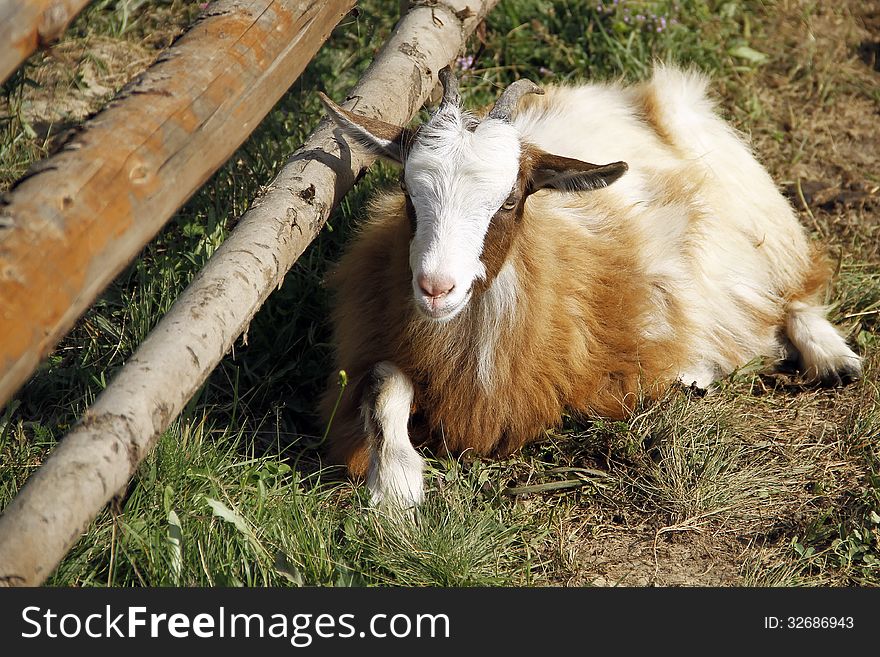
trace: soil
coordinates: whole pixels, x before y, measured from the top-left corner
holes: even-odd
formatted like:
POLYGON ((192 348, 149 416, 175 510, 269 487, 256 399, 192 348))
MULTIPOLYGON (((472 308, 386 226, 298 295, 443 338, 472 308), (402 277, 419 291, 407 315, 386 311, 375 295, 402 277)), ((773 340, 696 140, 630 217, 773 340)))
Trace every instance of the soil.
MULTIPOLYGON (((768 63, 721 89, 722 105, 734 124, 751 138, 756 153, 791 200, 803 223, 840 260, 868 263, 873 272, 880 271, 880 125, 880 2, 812 3, 793 1, 774 3, 775 14, 760 48, 771 57, 768 63)), ((853 414, 868 400, 858 385, 835 391, 802 389, 784 375, 760 379, 760 389, 744 391, 745 395, 781 395, 774 413, 782 444, 813 462, 815 481, 823 481, 824 492, 817 496, 805 488, 769 526, 741 526, 730 532, 716 525, 690 526, 663 522, 661 513, 607 513, 593 504, 562 529, 567 538, 559 549, 558 584, 605 586, 731 586, 779 584, 836 585, 833 573, 791 573, 792 537, 803 536, 810 517, 806 509, 839 509, 863 486, 861 468, 848 460, 844 445, 853 414)))
MULTIPOLYGON (((24 121, 43 140, 48 151, 63 139, 67 130, 78 125, 105 106, 125 85, 149 67, 163 50, 176 39, 195 16, 196 8, 169 6, 155 8, 149 15, 151 23, 118 37, 99 36, 87 33, 81 36, 68 35, 56 44, 34 55, 22 69, 29 82, 22 89, 20 112, 24 121)), ((0 96, 0 116, 9 112, 8 99, 0 96)))

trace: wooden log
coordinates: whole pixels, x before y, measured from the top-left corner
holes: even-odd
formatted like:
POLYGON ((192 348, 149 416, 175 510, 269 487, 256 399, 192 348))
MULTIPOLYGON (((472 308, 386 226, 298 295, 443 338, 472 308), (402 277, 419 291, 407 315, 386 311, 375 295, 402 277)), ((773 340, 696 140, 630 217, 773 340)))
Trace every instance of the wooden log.
MULTIPOLYGON (((265 193, 248 212, 112 382, 0 516, 0 584, 33 586, 43 581, 100 510, 128 481, 160 436, 243 331, 272 290, 280 285, 287 271, 322 228, 332 209, 374 159, 337 138, 338 132, 326 119, 288 162, 265 193)), ((459 53, 468 35, 498 0, 449 0, 413 7, 402 20, 344 105, 371 116, 403 125, 416 113, 436 83, 438 71, 459 53)))
POLYGON ((338 22, 354 5, 356 0, 222 0, 213 4, 194 26, 108 108, 92 120, 58 154, 39 164, 0 204, 0 408, 7 401, 107 284, 126 266, 184 202, 231 156, 299 75, 338 22))
POLYGON ((0 4, 0 84, 19 67, 23 61, 39 48, 45 47, 58 40, 76 15, 87 5, 89 0, 34 0, 28 1, 15 0, 0 4))

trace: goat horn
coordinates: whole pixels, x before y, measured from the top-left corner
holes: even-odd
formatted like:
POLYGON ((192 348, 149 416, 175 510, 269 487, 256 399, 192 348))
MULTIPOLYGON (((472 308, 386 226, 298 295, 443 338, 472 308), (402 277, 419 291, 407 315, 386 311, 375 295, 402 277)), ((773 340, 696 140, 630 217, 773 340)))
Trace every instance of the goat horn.
POLYGON ((523 78, 514 82, 507 87, 493 107, 488 116, 490 118, 498 119, 506 121, 510 120, 512 113, 523 96, 532 93, 542 95, 545 91, 540 87, 531 81, 523 78))
POLYGON ((451 68, 447 65, 438 72, 438 76, 443 88, 443 96, 441 104, 441 110, 450 105, 459 106, 461 100, 458 88, 458 81, 451 68))

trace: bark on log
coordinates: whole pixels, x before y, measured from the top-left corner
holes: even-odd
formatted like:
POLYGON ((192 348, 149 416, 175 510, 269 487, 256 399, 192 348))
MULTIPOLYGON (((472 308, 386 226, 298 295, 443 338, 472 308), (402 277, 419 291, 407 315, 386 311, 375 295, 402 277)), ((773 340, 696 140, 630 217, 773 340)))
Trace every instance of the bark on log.
MULTIPOLYGON (((326 119, 288 162, 265 193, 248 212, 114 380, 0 516, 0 585, 33 585, 42 583, 100 510, 128 481, 160 436, 243 331, 272 290, 279 286, 290 267, 322 228, 331 210, 374 159, 336 139, 338 133, 326 119)), ((403 125, 416 113, 436 84, 438 71, 459 53, 467 37, 498 0, 432 0, 413 5, 344 104, 366 115, 403 125)))
POLYGON ((353 7, 356 0, 224 0, 212 4, 199 21, 107 109, 88 123, 60 153, 43 162, 0 203, 0 404, 1 408, 104 287, 126 266, 195 190, 227 160, 296 79, 342 17, 353 7))
POLYGON ((0 73, 0 84, 26 59, 37 49, 49 45, 58 40, 74 17, 88 4, 89 0, 34 0, 30 1, 14 1, 0 5, 0 73))

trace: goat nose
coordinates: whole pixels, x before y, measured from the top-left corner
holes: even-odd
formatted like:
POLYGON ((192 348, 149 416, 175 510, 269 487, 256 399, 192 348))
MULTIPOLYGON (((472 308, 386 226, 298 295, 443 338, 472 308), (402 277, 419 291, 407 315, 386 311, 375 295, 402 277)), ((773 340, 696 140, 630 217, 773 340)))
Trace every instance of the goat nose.
POLYGON ((419 286, 424 295, 431 298, 437 298, 448 294, 455 286, 454 282, 451 278, 443 276, 430 276, 423 274, 419 274, 417 281, 419 286))

